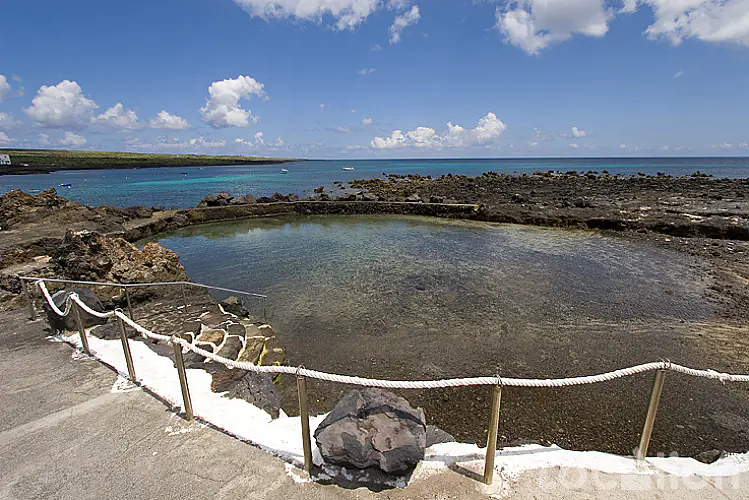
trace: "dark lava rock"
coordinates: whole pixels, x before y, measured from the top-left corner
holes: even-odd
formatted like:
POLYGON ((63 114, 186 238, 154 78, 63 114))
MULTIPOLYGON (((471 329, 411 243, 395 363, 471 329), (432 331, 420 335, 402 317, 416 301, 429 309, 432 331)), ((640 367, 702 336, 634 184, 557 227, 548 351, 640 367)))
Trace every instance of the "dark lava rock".
POLYGON ((456 441, 455 437, 439 428, 436 426, 431 425, 427 425, 426 432, 426 446, 428 447, 434 444, 452 442, 456 441))
POLYGON ((366 192, 362 193, 360 193, 357 197, 358 200, 363 201, 374 202, 379 201, 380 198, 376 195, 372 193, 366 192))
POLYGON ((445 198, 441 196, 431 196, 430 199, 430 203, 432 203, 441 204, 445 202, 445 198))
POLYGON ((361 469, 372 467, 377 467, 387 473, 402 473, 408 471, 424 458, 427 435, 427 429, 423 409, 413 409, 405 399, 382 389, 368 388, 361 390, 353 390, 345 395, 317 428, 314 434, 317 445, 325 462, 361 469))
POLYGON ((405 201, 408 202, 412 202, 417 203, 422 201, 422 198, 417 194, 413 194, 405 198, 405 201))
POLYGON ((246 374, 232 383, 228 389, 228 397, 242 399, 267 412, 274 419, 279 417, 279 411, 281 406, 280 399, 270 376, 266 374, 251 372, 246 372, 246 374))
MULTIPOLYGON (((67 298, 72 292, 77 293, 81 300, 90 308, 99 312, 106 312, 101 302, 94 292, 88 289, 80 288, 75 288, 69 291, 60 290, 52 296, 53 301, 58 308, 64 311, 67 298)), ((78 327, 76 322, 75 315, 71 309, 70 313, 66 316, 60 316, 52 310, 50 306, 45 301, 44 308, 53 331, 60 331, 64 330, 75 331, 78 327)), ((85 329, 86 328, 107 323, 107 318, 100 318, 92 315, 81 309, 81 318, 85 329)))
POLYGON ((204 199, 196 206, 200 207, 204 207, 225 206, 230 204, 230 201, 234 198, 231 194, 224 192, 219 193, 213 193, 206 195, 204 199))
POLYGON ((293 193, 286 196, 288 202, 297 202, 299 201, 299 197, 298 194, 293 193))
POLYGON ((714 449, 710 450, 707 450, 697 454, 693 458, 698 461, 706 464, 710 464, 715 462, 721 458, 725 456, 725 452, 721 450, 714 449))
POLYGON ((219 355, 232 360, 236 360, 243 346, 241 341, 238 337, 234 336, 229 336, 225 341, 218 353, 219 355))
POLYGON ((323 193, 325 188, 324 186, 319 186, 319 187, 314 189, 314 193, 323 193))
POLYGON ((520 194, 517 193, 512 195, 511 200, 514 203, 527 203, 528 199, 524 196, 520 194))
POLYGON ((244 305, 242 301, 238 298, 234 296, 230 296, 222 301, 220 303, 223 309, 227 312, 235 315, 241 317, 245 318, 250 316, 250 312, 244 305))
POLYGON ((158 212, 165 211, 167 210, 165 206, 163 205, 156 205, 152 207, 152 211, 154 212, 158 212))

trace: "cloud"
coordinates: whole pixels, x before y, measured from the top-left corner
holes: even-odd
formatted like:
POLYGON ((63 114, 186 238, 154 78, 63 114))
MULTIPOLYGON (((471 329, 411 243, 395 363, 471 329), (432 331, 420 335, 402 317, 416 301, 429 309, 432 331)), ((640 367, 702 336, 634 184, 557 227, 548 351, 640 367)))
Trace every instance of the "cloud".
POLYGON ((678 45, 688 38, 694 38, 707 42, 719 42, 749 45, 749 0, 640 0, 640 4, 648 4, 654 12, 655 22, 646 29, 645 34, 651 39, 665 39, 674 45, 678 45))
POLYGON ((620 146, 618 146, 622 149, 626 149, 627 147, 627 145, 625 144, 620 144, 620 146))
POLYGON ((190 123, 187 120, 176 115, 171 114, 164 110, 163 110, 158 113, 157 117, 150 120, 149 125, 151 128, 158 129, 183 130, 191 127, 190 123))
POLYGON ((2 112, 0 112, 0 129, 5 129, 13 127, 18 124, 13 118, 11 114, 2 112))
POLYGON ((382 50, 382 48, 380 44, 374 44, 371 48, 370 50, 373 52, 377 52, 382 50))
POLYGON ((586 137, 587 133, 583 130, 573 126, 572 129, 572 133, 573 137, 577 138, 586 137))
POLYGON ((371 147, 378 149, 417 148, 458 148, 491 143, 495 141, 503 134, 507 127, 494 113, 489 113, 480 119, 476 128, 466 129, 458 125, 447 123, 447 130, 439 136, 434 129, 421 126, 404 134, 401 130, 396 130, 388 137, 376 137, 370 142, 371 147))
POLYGON ((38 136, 38 144, 42 146, 45 146, 50 144, 50 139, 49 135, 44 133, 40 133, 38 136))
POLYGON ((376 69, 374 68, 363 68, 357 72, 359 75, 364 76, 368 75, 376 71, 376 69))
POLYGON ((349 133, 353 131, 348 127, 344 126, 339 126, 335 128, 335 132, 336 131, 340 133, 349 133))
POLYGON ((324 17, 329 16, 335 20, 334 27, 339 30, 353 29, 374 13, 380 4, 380 0, 235 0, 233 1, 252 16, 265 19, 280 18, 289 18, 301 21, 308 21, 321 23, 324 17))
POLYGON ((684 75, 684 71, 682 70, 680 70, 674 74, 673 77, 675 79, 677 79, 684 75))
POLYGON ((69 131, 66 131, 63 138, 58 141, 60 145, 77 147, 85 145, 87 143, 87 139, 82 136, 69 131))
POLYGON ((538 55, 542 49, 570 39, 576 34, 602 38, 607 33, 609 21, 613 18, 613 13, 604 7, 604 0, 512 0, 505 7, 495 9, 496 21, 495 28, 503 34, 505 42, 518 47, 530 55, 538 55))
POLYGON ((10 93, 11 89, 10 85, 7 80, 7 79, 4 75, 0 74, 0 102, 3 102, 7 98, 10 93))
POLYGON ((74 81, 65 80, 54 86, 43 86, 38 90, 37 95, 32 101, 32 105, 24 110, 35 125, 54 128, 70 128, 77 129, 85 127, 89 124, 98 105, 92 100, 83 95, 81 87, 74 81))
POLYGON ((16 140, 11 138, 6 134, 4 132, 0 131, 0 145, 8 145, 12 144, 16 142, 16 140))
POLYGON ((266 147, 271 150, 284 148, 286 144, 280 136, 273 142, 268 143, 265 141, 263 132, 257 132, 254 136, 254 141, 250 140, 245 140, 241 138, 234 139, 234 143, 237 145, 252 149, 256 149, 262 147, 266 147))
POLYGON ((122 103, 117 103, 117 104, 96 117, 92 118, 92 124, 98 125, 102 125, 121 130, 132 130, 140 127, 137 115, 133 110, 125 110, 122 103))
POLYGON ((574 143, 570 143, 569 146, 570 148, 574 149, 578 149, 580 146, 578 144, 574 143))
POLYGON ((362 120, 362 125, 368 126, 373 124, 373 119, 371 118, 363 117, 362 120))
POLYGON ((320 103, 319 108, 321 112, 325 110, 326 108, 326 104, 321 104, 320 103))
POLYGON ((410 25, 417 24, 421 16, 420 17, 419 7, 415 5, 409 10, 402 15, 396 16, 389 30, 390 34, 390 44, 398 44, 401 40, 401 35, 404 29, 410 25))
POLYGON ((213 128, 240 127, 249 126, 250 119, 257 121, 249 109, 243 109, 238 102, 242 99, 248 99, 254 96, 265 98, 264 85, 250 77, 241 75, 236 78, 213 82, 209 88, 209 97, 206 101, 206 105, 200 109, 204 121, 213 128))
POLYGON ((203 137, 197 137, 189 140, 190 146, 202 148, 222 148, 226 146, 225 140, 221 139, 212 140, 208 139, 204 139, 203 137))

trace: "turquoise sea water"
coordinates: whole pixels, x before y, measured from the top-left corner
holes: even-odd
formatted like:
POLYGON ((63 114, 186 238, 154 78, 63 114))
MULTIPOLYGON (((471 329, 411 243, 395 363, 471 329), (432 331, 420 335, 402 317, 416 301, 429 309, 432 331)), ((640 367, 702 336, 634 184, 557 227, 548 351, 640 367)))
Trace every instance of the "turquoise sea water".
POLYGON ((674 175, 686 175, 698 170, 718 177, 741 178, 749 177, 749 158, 612 158, 606 159, 474 159, 450 160, 387 160, 305 161, 283 166, 291 172, 282 175, 280 165, 213 167, 184 167, 123 170, 65 171, 36 175, 0 175, 0 194, 15 189, 42 190, 54 187, 67 198, 91 205, 113 205, 117 206, 154 205, 176 206, 182 208, 196 205, 207 193, 225 191, 237 195, 250 193, 256 196, 267 196, 275 192, 304 194, 321 185, 330 185, 334 182, 377 177, 384 173, 413 174, 440 176, 448 173, 475 176, 488 171, 518 174, 552 170, 603 171, 632 175, 642 172, 652 174, 659 172, 674 175), (353 166, 355 171, 342 171, 344 166, 353 166), (59 184, 72 184, 69 189, 59 184))

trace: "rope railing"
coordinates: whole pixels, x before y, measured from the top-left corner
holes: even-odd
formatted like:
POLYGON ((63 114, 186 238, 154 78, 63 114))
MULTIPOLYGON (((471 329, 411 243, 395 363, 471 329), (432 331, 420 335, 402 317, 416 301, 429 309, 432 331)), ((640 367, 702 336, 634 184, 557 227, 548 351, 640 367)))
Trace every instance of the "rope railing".
MULTIPOLYGON (((749 382, 749 374, 730 374, 709 369, 701 370, 683 366, 666 360, 647 363, 593 375, 562 378, 535 379, 492 376, 426 380, 387 380, 335 374, 299 367, 270 365, 264 366, 229 359, 201 348, 176 335, 165 335, 156 333, 140 325, 119 309, 105 312, 97 311, 86 305, 76 293, 69 293, 66 298, 65 309, 61 310, 55 303, 44 282, 49 281, 58 282, 45 278, 24 278, 37 284, 50 308, 59 316, 65 317, 72 311, 82 311, 99 318, 117 317, 121 324, 123 346, 129 358, 129 348, 123 327, 125 323, 146 338, 169 343, 174 346, 185 406, 189 418, 193 417, 182 357, 183 352, 191 351, 205 358, 232 368, 258 373, 295 375, 298 379, 300 390, 300 408, 303 397, 306 408, 306 389, 302 395, 303 380, 307 378, 344 384, 391 389, 431 389, 476 386, 494 386, 493 406, 497 420, 502 387, 553 388, 601 383, 653 371, 657 372, 641 442, 637 454, 638 459, 645 458, 663 383, 663 375, 667 370, 691 376, 727 382, 749 382)), ((495 452, 496 436, 493 445, 490 441, 487 451, 487 461, 484 479, 490 485, 492 478, 489 474, 489 454, 495 452)), ((88 351, 83 324, 77 316, 84 349, 88 351)), ((311 465, 311 458, 305 455, 305 467, 309 473, 308 458, 311 465)), ((492 427, 499 424, 495 421, 493 413, 492 427)), ((95 285, 103 284, 92 282, 80 282, 95 285)), ((309 440, 308 425, 305 440, 309 440)), ((493 456, 490 469, 493 475, 493 456)), ((310 416, 301 415, 308 420, 310 416)), ((131 377, 135 383, 133 372, 131 377)))

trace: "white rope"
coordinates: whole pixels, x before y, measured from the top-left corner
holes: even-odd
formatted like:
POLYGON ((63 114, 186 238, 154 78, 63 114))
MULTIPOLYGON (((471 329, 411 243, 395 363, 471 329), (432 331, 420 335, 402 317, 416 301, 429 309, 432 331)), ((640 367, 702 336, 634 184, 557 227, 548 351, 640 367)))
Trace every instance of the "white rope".
POLYGON ((258 366, 248 362, 240 362, 223 357, 201 348, 177 336, 169 336, 155 333, 141 326, 119 310, 103 313, 94 310, 85 305, 75 293, 68 294, 65 312, 59 310, 46 288, 42 279, 38 283, 47 301, 55 312, 61 316, 67 316, 73 301, 88 313, 101 318, 116 316, 145 337, 155 340, 182 346, 183 351, 188 350, 206 358, 233 368, 259 373, 296 375, 321 380, 345 384, 394 389, 429 389, 468 386, 491 385, 499 384, 504 386, 525 387, 559 387, 583 385, 604 382, 656 370, 672 371, 692 376, 718 380, 722 382, 749 382, 749 375, 728 374, 711 370, 699 370, 686 367, 666 361, 653 362, 595 375, 554 379, 541 379, 507 378, 496 376, 413 381, 384 380, 334 374, 289 366, 258 366))
POLYGON ((58 308, 46 287, 45 283, 40 280, 37 284, 44 296, 46 301, 54 312, 59 316, 64 317, 68 315, 71 309, 71 302, 66 299, 65 310, 63 311, 58 308))

